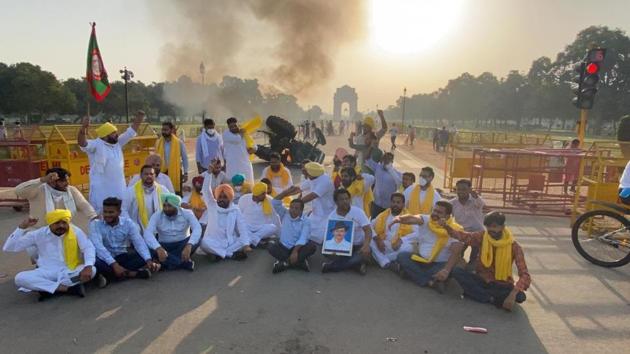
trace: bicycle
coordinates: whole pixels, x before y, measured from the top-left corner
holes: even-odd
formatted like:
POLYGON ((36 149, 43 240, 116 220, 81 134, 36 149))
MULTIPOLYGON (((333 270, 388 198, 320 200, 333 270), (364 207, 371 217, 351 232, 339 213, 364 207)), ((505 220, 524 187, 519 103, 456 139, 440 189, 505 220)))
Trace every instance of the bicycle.
POLYGON ((591 263, 605 267, 619 267, 630 263, 630 219, 626 216, 630 214, 630 208, 619 204, 595 201, 591 203, 603 206, 603 208, 587 212, 581 215, 574 223, 572 229, 572 240, 575 247, 579 254, 591 263))

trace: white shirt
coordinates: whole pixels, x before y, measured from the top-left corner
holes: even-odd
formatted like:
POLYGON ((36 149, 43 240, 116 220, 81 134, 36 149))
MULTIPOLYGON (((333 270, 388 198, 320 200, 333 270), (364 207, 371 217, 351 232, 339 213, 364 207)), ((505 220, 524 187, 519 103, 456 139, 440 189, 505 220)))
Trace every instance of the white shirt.
POLYGON ((624 170, 622 175, 620 179, 620 183, 619 188, 630 188, 630 161, 629 161, 624 170))
MULTIPOLYGON (((172 183, 170 179, 167 174, 161 173, 156 176, 155 181, 159 184, 166 188, 169 192, 174 193, 174 188, 172 183)), ((131 179, 128 184, 127 187, 129 187, 133 186, 136 182, 140 180, 140 176, 139 174, 135 174, 131 179)))
MULTIPOLYGON (((430 219, 430 215, 421 215, 424 222, 424 225, 419 225, 418 229, 419 245, 419 253, 423 258, 428 259, 430 258, 433 248, 433 246, 437 240, 437 237, 429 230, 428 225, 430 219)), ((454 239, 449 237, 447 244, 443 248, 439 254, 434 260, 434 262, 447 262, 451 254, 450 249, 450 245, 457 241, 454 239)))
POLYGON ((311 205, 312 211, 309 217, 311 224, 311 239, 318 243, 322 243, 326 232, 327 220, 331 212, 335 211, 335 204, 333 200, 334 186, 329 175, 327 174, 321 174, 323 175, 309 181, 310 193, 315 193, 318 197, 311 201, 311 205))
MULTIPOLYGON (((263 202, 258 203, 253 201, 251 192, 241 196, 238 203, 238 206, 245 221, 250 227, 258 228, 266 224, 272 224, 280 226, 279 217, 275 210, 272 207, 270 215, 265 215, 263 211, 263 202)), ((272 198, 270 196, 266 196, 270 203, 272 198)))
MULTIPOLYGON (((374 184, 375 178, 374 176, 369 174, 364 173, 362 174, 364 186, 364 191, 368 189, 371 189, 372 185, 374 184)), ((358 208, 363 209, 364 203, 364 194, 353 196, 352 197, 352 205, 358 207, 358 208)))
MULTIPOLYGON (((139 225, 142 231, 144 229, 144 225, 142 225, 140 218, 140 214, 138 210, 138 204, 134 185, 131 185, 126 191, 123 200, 122 211, 124 216, 128 217, 139 225)), ((147 193, 143 187, 144 203, 149 220, 156 211, 161 211, 161 206, 162 202, 158 194, 157 189, 158 185, 161 189, 162 193, 168 193, 167 188, 157 183, 155 183, 152 193, 147 193)))
POLYGON ((364 241, 365 234, 362 227, 370 226, 370 222, 368 218, 362 208, 351 206, 349 212, 344 216, 338 215, 336 208, 330 214, 328 219, 341 220, 346 220, 353 221, 354 228, 353 235, 353 245, 362 245, 364 241))
POLYGON ((81 150, 87 153, 90 165, 89 177, 90 181, 89 200, 96 211, 100 213, 103 200, 109 197, 114 197, 123 199, 126 188, 124 170, 124 158, 122 147, 128 143, 137 134, 130 126, 123 134, 119 135, 117 144, 110 144, 101 139, 88 140, 86 147, 80 147, 81 150))
MULTIPOLYGON (((403 193, 405 197, 405 207, 409 207, 409 202, 411 198, 411 194, 413 190, 416 186, 417 184, 414 183, 405 189, 403 193)), ((434 186, 434 195, 432 208, 436 203, 441 200, 441 196, 438 192, 434 186)), ((425 198, 427 193, 427 190, 422 190, 422 188, 421 187, 419 195, 420 201, 420 205, 421 205, 425 198)))
MULTIPOLYGON (((273 177, 271 180, 272 187, 275 192, 275 193, 279 193, 283 191, 289 187, 293 185, 293 182, 290 170, 287 168, 281 165, 281 169, 285 169, 288 174, 289 178, 288 177, 288 182, 285 184, 282 183, 282 178, 279 176, 273 177)), ((263 170, 261 174, 261 178, 266 178, 268 172, 270 168, 270 166, 266 166, 263 170)))
MULTIPOLYGON (((31 231, 29 231, 18 228, 12 233, 4 244, 3 251, 8 252, 20 252, 25 250, 30 247, 36 247, 38 256, 37 263, 38 267, 44 269, 62 269, 67 268, 65 261, 63 243, 62 239, 65 235, 61 237, 53 234, 48 225, 31 231)), ((84 259, 84 265, 94 265, 95 261, 95 248, 82 230, 73 225, 71 225, 77 238, 78 244, 84 259)))
POLYGON ((223 133, 223 153, 226 164, 226 174, 228 179, 230 179, 235 175, 241 173, 245 175, 245 180, 249 182, 252 186, 254 181, 253 169, 246 146, 244 138, 239 134, 235 134, 226 129, 223 133))

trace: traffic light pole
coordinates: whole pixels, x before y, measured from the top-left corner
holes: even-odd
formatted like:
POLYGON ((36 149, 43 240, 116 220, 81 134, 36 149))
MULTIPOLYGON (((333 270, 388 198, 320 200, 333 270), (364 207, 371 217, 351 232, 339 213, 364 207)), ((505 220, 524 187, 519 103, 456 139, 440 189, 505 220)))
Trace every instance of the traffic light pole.
POLYGON ((587 121, 588 117, 588 111, 590 110, 584 109, 580 109, 580 117, 578 129, 577 134, 577 138, 578 138, 580 142, 580 146, 584 146, 584 142, 586 130, 587 121))

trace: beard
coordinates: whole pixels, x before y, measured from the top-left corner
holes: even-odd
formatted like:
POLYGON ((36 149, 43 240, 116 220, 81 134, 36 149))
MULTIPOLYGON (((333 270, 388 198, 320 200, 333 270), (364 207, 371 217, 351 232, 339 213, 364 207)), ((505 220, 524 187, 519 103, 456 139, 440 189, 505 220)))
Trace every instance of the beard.
POLYGON ((496 232, 488 231, 488 233, 493 239, 498 240, 502 238, 503 232, 496 232))
POLYGON ((223 200, 219 200, 221 201, 217 201, 217 205, 222 208, 227 209, 229 207, 230 203, 229 201, 223 200))
POLYGON ((162 136, 165 138, 167 138, 171 136, 171 134, 162 133, 162 136))
POLYGON ((57 236, 61 237, 62 236, 68 232, 68 229, 64 228, 58 228, 54 230, 51 230, 51 232, 57 236))
POLYGON ((118 137, 116 136, 117 137, 112 137, 108 136, 106 139, 106 142, 110 144, 116 144, 118 141, 118 137))

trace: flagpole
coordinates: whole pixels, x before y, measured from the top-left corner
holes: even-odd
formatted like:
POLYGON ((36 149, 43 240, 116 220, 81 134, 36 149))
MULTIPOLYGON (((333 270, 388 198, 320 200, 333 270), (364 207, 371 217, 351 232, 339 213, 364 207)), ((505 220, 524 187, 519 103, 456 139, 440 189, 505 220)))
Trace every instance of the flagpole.
MULTIPOLYGON (((86 85, 87 92, 88 94, 86 96, 86 101, 87 115, 89 121, 91 119, 90 114, 90 97, 91 95, 89 83, 88 85, 86 85)), ((95 24, 95 22, 89 22, 90 27, 93 28, 95 24)), ((86 83, 88 82, 87 71, 86 73, 86 83)))

